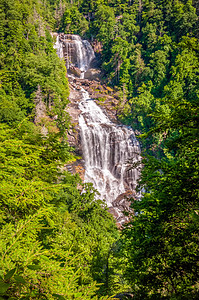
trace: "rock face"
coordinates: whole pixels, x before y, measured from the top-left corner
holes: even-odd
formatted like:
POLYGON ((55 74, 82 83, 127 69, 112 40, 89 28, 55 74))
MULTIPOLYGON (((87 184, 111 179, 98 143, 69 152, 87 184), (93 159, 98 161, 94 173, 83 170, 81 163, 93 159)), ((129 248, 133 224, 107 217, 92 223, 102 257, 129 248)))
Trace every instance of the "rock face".
POLYGON ((96 58, 94 51, 90 44, 87 40, 82 40, 78 35, 64 34, 58 34, 54 47, 57 51, 57 53, 60 58, 64 58, 68 74, 72 74, 79 78, 86 78, 90 80, 95 79, 101 79, 101 71, 97 68, 99 59, 96 58))
POLYGON ((84 78, 90 80, 100 80, 102 76, 101 71, 99 69, 91 68, 87 70, 84 75, 84 78))
MULTIPOLYGON (((67 69, 70 70, 74 70, 74 68, 78 68, 80 71, 80 76, 77 77, 81 77, 81 72, 83 76, 83 72, 87 71, 90 65, 90 64, 95 57, 94 51, 93 50, 90 44, 87 40, 83 40, 77 35, 65 34, 61 34, 58 36, 59 40, 59 41, 62 45, 63 56, 65 60, 67 69)), ((78 75, 79 75, 77 71, 76 77, 78 75)))
POLYGON ((72 172, 78 171, 85 182, 91 182, 99 192, 98 198, 105 199, 110 211, 115 217, 119 225, 128 220, 121 211, 130 211, 128 198, 136 196, 135 188, 137 180, 139 176, 139 170, 129 168, 129 159, 137 163, 140 159, 140 147, 138 142, 132 129, 117 123, 117 115, 118 103, 117 96, 113 90, 100 83, 100 70, 94 69, 89 69, 89 65, 94 65, 93 62, 95 56, 91 46, 87 41, 82 41, 80 37, 72 35, 64 35, 62 34, 57 37, 57 41, 55 47, 59 56, 65 59, 68 72, 73 74, 69 75, 70 91, 70 105, 67 109, 72 119, 73 128, 69 133, 69 142, 71 146, 75 146, 77 155, 82 156, 76 163, 68 166, 68 170, 72 172), (98 99, 96 102, 92 99, 98 99))
POLYGON ((48 115, 47 116, 46 106, 43 100, 43 98, 40 86, 38 86, 35 96, 34 100, 35 106, 35 114, 34 123, 38 125, 39 123, 41 127, 41 129, 40 127, 41 133, 44 137, 45 136, 48 134, 48 130, 45 126, 44 123, 45 120, 50 119, 48 115))
POLYGON ((132 129, 125 126, 114 124, 95 102, 89 96, 88 92, 82 89, 82 99, 79 105, 81 112, 79 119, 82 149, 85 163, 85 181, 93 183, 94 187, 98 190, 99 194, 98 198, 105 199, 110 210, 116 217, 120 223, 125 221, 126 219, 122 213, 123 208, 130 209, 125 198, 128 196, 132 197, 136 187, 136 182, 139 176, 139 170, 129 168, 128 160, 132 159, 135 163, 140 160, 140 149, 139 144, 132 129))
POLYGON ((41 90, 40 86, 38 86, 35 96, 34 100, 35 106, 35 117, 34 121, 36 124, 40 122, 44 117, 45 119, 47 115, 46 112, 46 107, 44 102, 43 101, 42 93, 41 90))

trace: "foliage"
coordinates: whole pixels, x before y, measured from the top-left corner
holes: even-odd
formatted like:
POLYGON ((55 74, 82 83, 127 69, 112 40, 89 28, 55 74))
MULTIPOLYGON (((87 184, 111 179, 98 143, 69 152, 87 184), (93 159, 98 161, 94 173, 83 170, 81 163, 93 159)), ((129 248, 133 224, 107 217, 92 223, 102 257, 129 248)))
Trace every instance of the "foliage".
POLYGON ((0 204, 1 256, 0 299, 98 299, 127 289, 131 286, 135 299, 198 299, 198 138, 198 97, 199 93, 198 76, 198 1, 184 0, 137 0, 133 1, 113 0, 72 1, 66 0, 0 0, 0 175, 1 179, 0 204), (68 100, 68 83, 65 75, 66 69, 53 50, 53 41, 49 29, 83 35, 102 44, 101 60, 105 78, 112 86, 117 85, 121 95, 122 110, 119 117, 126 125, 131 125, 141 133, 142 144, 146 151, 143 155, 143 169, 140 182, 140 190, 144 192, 140 201, 132 201, 132 207, 135 213, 119 241, 116 227, 103 202, 95 200, 95 192, 90 185, 83 185, 78 177, 63 172, 63 165, 73 159, 72 150, 67 144, 66 131, 70 126, 69 118, 65 110, 68 100))
MULTIPOLYGON (((58 58, 53 47, 53 39, 49 31, 50 26, 56 26, 61 20, 54 14, 59 3, 55 1, 25 1, 0 0, 0 12, 1 16, 0 27, 1 32, 0 55, 0 167, 1 190, 0 197, 0 299, 108 299, 105 295, 111 292, 104 290, 104 270, 106 266, 106 259, 113 242, 118 239, 118 232, 115 223, 102 202, 94 200, 95 191, 90 187, 84 187, 79 178, 64 171, 64 165, 70 161, 74 160, 74 156, 67 142, 67 131, 70 127, 69 117, 65 109, 68 103, 68 85, 64 63, 58 58), (48 23, 50 18, 54 19, 48 23)), ((75 6, 69 6, 71 22, 77 21, 70 32, 83 32, 87 23, 75 6)), ((67 27, 67 10, 59 15, 67 27)))
MULTIPOLYGON (((62 223, 54 221, 60 215, 55 213, 54 209, 48 208, 46 209, 41 209, 35 214, 25 220, 21 220, 16 225, 7 224, 1 231, 1 251, 2 257, 1 262, 2 274, 1 272, 0 291, 2 296, 5 295, 17 299, 92 299, 98 299, 93 297, 96 291, 96 286, 93 282, 83 287, 78 284, 79 274, 82 268, 81 257, 75 254, 65 245, 57 244, 55 240, 50 247, 47 248, 42 246, 42 241, 43 231, 47 230, 50 232, 62 223), (6 274, 4 270, 9 270, 6 274)), ((62 225, 68 232, 66 242, 71 238, 75 225, 70 219, 69 214, 65 214, 62 225)), ((105 297, 102 299, 109 299, 105 297)))
POLYGON ((131 125, 141 133, 142 144, 146 151, 143 155, 143 169, 140 183, 140 189, 145 191, 140 201, 133 201, 132 206, 136 213, 124 231, 123 248, 123 255, 127 258, 128 263, 125 269, 125 275, 132 287, 136 299, 194 299, 198 298, 198 261, 197 257, 198 245, 198 88, 198 7, 195 1, 172 1, 168 0, 158 1, 118 1, 93 1, 88 4, 84 1, 80 2, 80 12, 90 17, 88 35, 102 43, 102 66, 109 84, 118 86, 121 92, 122 107, 119 117, 126 125, 131 125))
POLYGON ((87 21, 82 15, 79 11, 77 6, 73 5, 72 7, 66 9, 63 16, 62 23, 63 23, 62 26, 61 30, 66 33, 77 34, 84 34, 88 29, 88 23, 87 21))

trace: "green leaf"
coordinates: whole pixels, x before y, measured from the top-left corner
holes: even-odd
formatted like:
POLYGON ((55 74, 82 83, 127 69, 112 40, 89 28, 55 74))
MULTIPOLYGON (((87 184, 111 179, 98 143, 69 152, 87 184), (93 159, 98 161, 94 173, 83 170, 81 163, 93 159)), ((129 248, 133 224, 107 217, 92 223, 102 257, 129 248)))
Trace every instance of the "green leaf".
POLYGON ((49 261, 49 258, 47 256, 43 255, 42 255, 39 257, 46 261, 49 261))
POLYGON ((0 282, 0 294, 4 294, 8 289, 10 286, 10 284, 8 283, 0 282))
POLYGON ((4 280, 9 280, 14 274, 16 270, 16 268, 14 268, 9 271, 7 271, 9 272, 5 275, 4 280))
POLYGON ((15 274, 14 278, 16 281, 17 282, 23 284, 27 283, 26 282, 22 276, 16 275, 15 274))

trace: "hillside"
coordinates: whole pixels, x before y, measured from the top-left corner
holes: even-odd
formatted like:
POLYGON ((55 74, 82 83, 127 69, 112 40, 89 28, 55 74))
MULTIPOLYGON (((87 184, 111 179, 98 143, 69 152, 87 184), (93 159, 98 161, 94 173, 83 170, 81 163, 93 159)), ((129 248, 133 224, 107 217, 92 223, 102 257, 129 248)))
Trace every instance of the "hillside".
POLYGON ((199 299, 198 274, 198 220, 199 149, 198 144, 199 51, 198 2, 190 0, 137 0, 133 1, 113 0, 72 1, 64 0, 0 0, 0 176, 1 180, 0 199, 0 299, 54 299, 77 300, 125 298, 132 299, 199 299), (78 35, 90 41, 97 57, 100 71, 97 89, 104 89, 105 105, 112 109, 108 104, 114 94, 117 99, 117 120, 135 129, 142 148, 142 162, 129 161, 131 169, 143 166, 138 188, 143 193, 140 201, 131 200, 132 213, 126 226, 119 230, 104 201, 96 199, 96 192, 90 183, 85 184, 77 174, 72 175, 64 166, 77 160, 77 150, 70 146, 67 135, 74 128, 67 111, 69 104, 69 85, 64 61, 59 59, 53 46, 55 42, 52 32, 78 35))

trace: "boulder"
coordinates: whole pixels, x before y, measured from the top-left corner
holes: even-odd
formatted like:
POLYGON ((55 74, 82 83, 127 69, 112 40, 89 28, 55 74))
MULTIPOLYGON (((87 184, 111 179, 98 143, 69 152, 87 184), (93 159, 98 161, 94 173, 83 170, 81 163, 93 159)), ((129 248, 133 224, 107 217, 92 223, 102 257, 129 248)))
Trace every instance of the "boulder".
POLYGON ((69 75, 70 73, 74 75, 75 75, 75 76, 80 78, 82 73, 82 72, 79 68, 72 66, 71 65, 68 71, 69 75))
POLYGON ((102 77, 101 70, 92 68, 93 69, 89 69, 85 72, 84 77, 85 79, 92 80, 100 80, 102 77))

